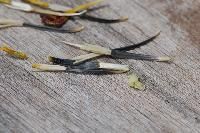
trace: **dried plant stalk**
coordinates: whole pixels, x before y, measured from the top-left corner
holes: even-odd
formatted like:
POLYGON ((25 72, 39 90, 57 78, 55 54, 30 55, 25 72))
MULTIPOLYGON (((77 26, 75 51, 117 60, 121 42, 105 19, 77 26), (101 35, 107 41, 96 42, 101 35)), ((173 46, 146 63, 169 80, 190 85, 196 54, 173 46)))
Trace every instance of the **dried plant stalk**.
POLYGON ((32 68, 37 69, 41 71, 55 71, 53 72, 58 71, 66 71, 66 67, 58 65, 54 65, 40 64, 32 64, 32 68))
POLYGON ((8 25, 19 26, 23 26, 23 21, 14 20, 10 19, 0 19, 0 25, 8 25))
POLYGON ((13 1, 9 4, 4 4, 8 7, 14 9, 23 11, 28 12, 32 12, 42 14, 52 15, 59 16, 69 16, 67 17, 72 16, 77 16, 81 15, 87 11, 82 11, 78 13, 65 13, 57 12, 53 11, 40 8, 37 8, 25 3, 14 1, 13 1))
POLYGON ((32 4, 43 8, 47 8, 54 11, 59 11, 69 13, 73 13, 78 12, 84 10, 86 10, 92 6, 94 6, 101 2, 102 2, 102 0, 98 0, 90 2, 89 2, 85 4, 80 5, 74 8, 69 8, 71 7, 61 5, 48 3, 40 0, 23 0, 24 2, 32 4))
POLYGON ((78 32, 84 29, 85 28, 81 25, 76 27, 74 27, 70 29, 57 28, 44 26, 42 25, 37 25, 29 23, 23 22, 23 21, 8 19, 0 19, 0 28, 16 27, 17 25, 17 27, 20 26, 29 27, 42 30, 49 30, 58 32, 73 33, 78 32))
POLYGON ((23 0, 24 2, 33 4, 34 5, 45 8, 48 8, 49 6, 48 2, 46 2, 39 0, 23 0))
POLYGON ((96 1, 89 2, 85 4, 80 5, 64 12, 68 13, 72 13, 77 12, 84 10, 86 10, 91 7, 96 5, 105 0, 94 0, 96 1))
POLYGON ((86 61, 89 60, 96 58, 102 55, 98 54, 92 53, 90 53, 88 54, 87 54, 79 56, 73 58, 73 60, 75 60, 74 64, 78 64, 86 61))
POLYGON ((99 68, 104 69, 110 70, 114 72, 115 71, 121 72, 121 73, 129 71, 129 66, 127 65, 116 64, 108 63, 99 62, 99 68))
POLYGON ((79 17, 83 18, 81 19, 86 19, 87 20, 96 22, 101 23, 108 23, 106 24, 111 23, 116 23, 123 22, 128 20, 128 17, 122 17, 115 19, 109 19, 96 17, 89 15, 85 14, 79 17))
POLYGON ((48 10, 46 10, 38 8, 35 8, 31 11, 34 12, 42 14, 45 14, 59 16, 69 16, 67 17, 74 16, 78 16, 84 14, 86 11, 85 10, 78 13, 62 13, 48 10))
POLYGON ((111 55, 111 50, 107 48, 96 45, 88 44, 83 45, 67 42, 63 41, 65 44, 78 48, 82 50, 89 51, 87 52, 92 52, 97 54, 110 55, 111 55))

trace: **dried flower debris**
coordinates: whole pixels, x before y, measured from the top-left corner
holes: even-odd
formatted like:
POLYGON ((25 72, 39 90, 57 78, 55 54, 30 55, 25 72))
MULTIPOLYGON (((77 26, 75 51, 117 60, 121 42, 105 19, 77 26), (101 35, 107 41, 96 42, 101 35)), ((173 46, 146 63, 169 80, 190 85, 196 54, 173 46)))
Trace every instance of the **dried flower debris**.
POLYGON ((8 3, 4 1, 0 1, 0 3, 2 3, 6 6, 13 9, 22 11, 26 12, 30 12, 31 14, 31 12, 41 14, 53 15, 58 16, 78 16, 86 12, 87 11, 82 11, 78 13, 68 13, 58 12, 54 11, 41 8, 38 8, 26 3, 21 2, 17 1, 11 1, 11 2, 7 4, 8 3))
MULTIPOLYGON (((139 43, 113 49, 105 47, 99 45, 85 44, 78 44, 64 41, 63 43, 80 49, 89 52, 88 54, 78 56, 71 59, 66 59, 55 57, 49 56, 48 60, 51 64, 32 64, 32 68, 37 71, 64 72, 87 73, 99 73, 97 74, 106 73, 125 73, 130 70, 128 65, 117 64, 95 61, 94 60, 103 56, 110 57, 116 59, 129 59, 149 61, 164 62, 171 62, 171 58, 167 56, 158 56, 142 54, 138 54, 130 51, 141 47, 146 45, 151 42, 159 36, 160 31, 153 36, 139 43)), ((71 27, 67 29, 62 26, 71 18, 76 16, 82 19, 87 19, 87 20, 106 24, 123 22, 128 20, 128 17, 120 17, 115 19, 111 19, 96 17, 89 14, 88 13, 94 10, 93 6, 96 6, 104 0, 96 0, 79 5, 75 7, 64 6, 58 4, 50 3, 40 0, 24 0, 20 1, 6 0, 0 0, 0 4, 2 4, 10 8, 31 13, 35 13, 40 15, 41 20, 44 25, 39 25, 19 20, 0 18, 0 29, 11 27, 28 27, 43 30, 48 30, 58 32, 69 33, 73 33, 82 31, 85 27, 80 24, 74 27, 71 27)), ((5 46, 0 47, 0 51, 2 51, 15 58, 24 60, 29 58, 26 54, 20 51, 15 50, 11 48, 7 45, 3 45, 5 46)), ((140 81, 140 79, 133 73, 128 76, 128 83, 130 87, 140 90, 144 90, 144 85, 140 81)))
POLYGON ((87 10, 88 10, 102 2, 104 1, 102 0, 97 0, 79 5, 73 8, 66 6, 55 4, 54 4, 39 0, 21 0, 24 2, 9 0, 0 0, 0 3, 10 8, 27 12, 31 12, 40 14, 41 20, 41 21, 45 26, 37 25, 28 23, 28 22, 25 23, 18 20, 14 20, 14 21, 11 19, 13 23, 9 24, 0 25, 0 28, 19 26, 23 26, 30 27, 38 29, 47 30, 52 30, 57 32, 72 33, 79 32, 83 30, 84 28, 85 27, 80 24, 78 26, 67 29, 63 29, 61 28, 71 17, 76 16, 80 16, 80 18, 101 23, 114 23, 123 22, 129 19, 127 18, 129 17, 121 17, 116 19, 112 19, 100 18, 96 17, 86 14, 87 10), (49 26, 53 26, 55 28, 50 28, 49 26), (19 22, 21 23, 16 23, 19 22))
MULTIPOLYGON (((96 55, 89 55, 91 56, 91 59, 95 57, 106 55, 104 56, 111 56, 112 58, 119 59, 130 59, 139 60, 154 61, 163 62, 167 62, 171 61, 171 58, 167 56, 158 56, 160 57, 149 55, 139 54, 127 52, 128 51, 129 51, 147 44, 156 38, 160 33, 159 33, 154 36, 138 44, 131 45, 119 48, 113 49, 108 48, 97 45, 87 44, 82 45, 68 42, 63 42, 66 44, 80 49, 83 50, 94 53, 96 55)), ((86 56, 87 60, 90 59, 90 57, 88 56, 86 56)))
POLYGON ((129 75, 128 78, 128 83, 130 87, 140 90, 144 90, 145 86, 141 83, 138 77, 133 73, 129 75))
POLYGON ((84 26, 80 25, 76 27, 73 27, 69 29, 59 28, 50 27, 42 25, 38 25, 26 22, 20 21, 21 20, 7 19, 0 19, 0 29, 4 28, 13 27, 28 27, 41 30, 50 31, 58 32, 67 33, 73 33, 82 31, 84 28, 84 26))

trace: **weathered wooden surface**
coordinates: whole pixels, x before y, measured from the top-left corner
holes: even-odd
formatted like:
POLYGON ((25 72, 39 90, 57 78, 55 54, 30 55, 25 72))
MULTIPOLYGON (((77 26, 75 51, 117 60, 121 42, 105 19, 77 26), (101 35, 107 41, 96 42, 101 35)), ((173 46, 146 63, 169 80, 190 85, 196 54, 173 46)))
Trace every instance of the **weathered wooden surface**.
MULTIPOLYGON (((129 64, 134 72, 139 75, 146 86, 146 91, 136 91, 128 87, 127 74, 115 75, 87 75, 63 73, 42 73, 32 72, 31 63, 27 61, 20 61, 1 54, 0 59, 0 132, 49 132, 118 132, 161 132, 166 133, 181 132, 200 132, 200 58, 199 54, 200 46, 200 0, 114 0, 105 2, 110 4, 110 8, 106 8, 95 12, 94 14, 100 16, 104 16, 112 18, 128 14, 130 20, 124 23, 108 25, 80 20, 76 20, 87 27, 83 32, 75 34, 64 34, 48 32, 44 32, 28 28, 11 28, 0 31, 0 43, 7 43, 14 48, 24 51, 30 55, 34 62, 41 63, 47 63, 47 56, 52 55, 59 57, 73 57, 85 53, 85 52, 67 46, 60 42, 64 40, 80 43, 85 42, 97 44, 113 48, 139 42, 161 30, 162 34, 153 42, 148 45, 136 50, 135 52, 156 55, 167 55, 175 57, 173 64, 158 63, 129 60, 123 60, 101 59, 108 62, 115 62, 125 64, 129 64)), ((40 21, 38 15, 29 14, 9 9, 0 5, 0 17, 15 18, 24 20, 35 23, 40 21)), ((59 0, 58 3, 73 5, 79 4, 83 2, 74 0, 66 1, 59 0)))

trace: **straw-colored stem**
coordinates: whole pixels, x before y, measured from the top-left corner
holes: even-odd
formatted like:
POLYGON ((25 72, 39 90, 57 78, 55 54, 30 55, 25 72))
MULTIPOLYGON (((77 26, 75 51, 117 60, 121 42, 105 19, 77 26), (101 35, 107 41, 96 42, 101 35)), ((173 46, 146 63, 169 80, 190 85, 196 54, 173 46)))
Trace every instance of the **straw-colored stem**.
POLYGON ((78 26, 80 27, 75 27, 69 30, 70 33, 74 33, 82 31, 85 27, 82 25, 78 26))
POLYGON ((0 25, 0 29, 11 27, 16 27, 21 26, 23 25, 16 25, 12 24, 8 24, 6 25, 0 25))
POLYGON ((87 54, 79 56, 73 58, 73 60, 75 60, 74 64, 76 64, 84 62, 88 60, 90 60, 98 57, 102 55, 101 54, 89 53, 91 54, 87 54))
POLYGON ((64 43, 71 46, 76 47, 82 50, 89 51, 87 52, 92 52, 97 54, 110 55, 111 55, 111 50, 107 48, 102 47, 97 45, 86 44, 84 45, 76 44, 68 42, 63 41, 64 43))
POLYGON ((18 26, 23 26, 23 22, 22 21, 7 19, 0 19, 0 28, 4 28, 18 26))
POLYGON ((49 3, 47 2, 42 1, 38 0, 21 0, 27 3, 29 3, 43 8, 48 8, 49 7, 49 3))
POLYGON ((129 66, 127 65, 123 65, 117 64, 107 63, 99 62, 99 68, 104 69, 111 70, 112 71, 116 71, 125 72, 129 71, 129 66))
POLYGON ((37 69, 41 71, 66 71, 66 67, 58 65, 54 65, 40 64, 32 64, 32 68, 37 69))
POLYGON ((12 1, 11 4, 6 4, 4 5, 10 8, 23 11, 28 12, 32 12, 42 14, 52 15, 59 16, 77 16, 81 15, 87 11, 83 11, 78 13, 73 12, 75 13, 63 13, 49 10, 36 7, 34 7, 26 3, 14 1, 12 1))
POLYGON ((97 45, 85 44, 87 45, 83 45, 82 50, 89 51, 87 52, 92 52, 98 54, 111 55, 111 50, 107 48, 102 47, 97 45))
POLYGON ((80 5, 64 12, 68 13, 72 13, 84 10, 86 10, 91 7, 96 5, 103 1, 104 0, 95 0, 97 1, 93 1, 85 4, 80 5))
POLYGON ((128 20, 128 17, 122 17, 115 19, 109 19, 97 17, 85 14, 86 15, 82 15, 81 18, 84 19, 91 21, 97 22, 100 23, 109 23, 107 24, 112 23, 116 23, 123 22, 128 20))
POLYGON ((65 13, 57 12, 49 10, 47 10, 39 8, 34 8, 30 11, 42 14, 52 15, 59 16, 77 16, 81 15, 86 12, 85 10, 81 12, 77 13, 65 13))
POLYGON ((158 60, 156 61, 161 62, 169 62, 173 61, 173 59, 167 56, 162 56, 164 57, 158 57, 158 60))

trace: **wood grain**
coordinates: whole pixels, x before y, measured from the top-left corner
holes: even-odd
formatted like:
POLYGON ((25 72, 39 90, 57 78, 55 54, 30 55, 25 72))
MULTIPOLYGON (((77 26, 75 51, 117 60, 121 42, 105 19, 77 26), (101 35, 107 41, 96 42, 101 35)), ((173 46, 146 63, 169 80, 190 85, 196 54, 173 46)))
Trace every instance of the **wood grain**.
MULTIPOLYGON (((0 30, 0 43, 7 43, 12 47, 28 53, 35 63, 47 63, 47 59, 48 55, 69 58, 86 53, 63 44, 62 41, 81 43, 85 42, 104 46, 112 48, 128 45, 141 41, 153 35, 160 30, 162 31, 160 36, 153 42, 148 45, 138 49, 132 52, 156 55, 166 55, 174 57, 174 62, 170 64, 130 60, 116 60, 104 58, 103 61, 130 65, 132 71, 138 75, 146 86, 146 91, 137 91, 128 87, 128 83, 127 74, 115 75, 87 75, 68 73, 44 73, 32 72, 30 61, 22 61, 11 58, 1 53, 0 59, 0 132, 14 132, 18 133, 25 132, 54 132, 58 133, 73 132, 151 132, 173 133, 176 132, 200 132, 200 60, 199 52, 200 36, 199 14, 200 0, 175 0, 171 1, 157 0, 116 0, 104 2, 111 7, 109 7, 94 12, 93 15, 110 18, 113 18, 126 15, 130 18, 128 22, 107 25, 78 19, 75 21, 82 24, 87 27, 83 32, 72 34, 65 34, 43 31, 27 28, 12 28, 0 30)), ((14 18, 34 23, 40 23, 39 15, 30 14, 13 10, 0 6, 0 18, 14 18)), ((57 3, 74 6, 83 2, 80 0, 75 1, 73 0, 68 1, 60 0, 57 3)), ((72 21, 65 26, 72 24, 72 21)))

